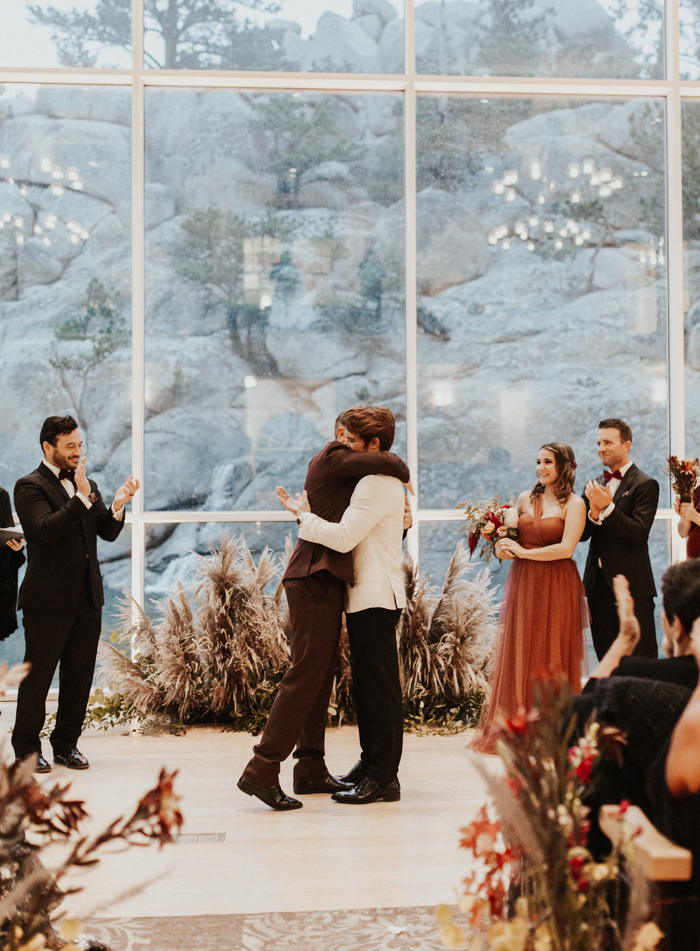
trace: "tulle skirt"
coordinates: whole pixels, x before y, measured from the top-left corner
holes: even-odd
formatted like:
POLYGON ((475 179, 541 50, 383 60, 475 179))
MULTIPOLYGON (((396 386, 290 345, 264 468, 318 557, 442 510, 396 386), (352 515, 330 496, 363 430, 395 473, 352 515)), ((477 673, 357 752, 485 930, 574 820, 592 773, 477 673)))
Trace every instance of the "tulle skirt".
POLYGON ((570 559, 539 561, 516 558, 509 571, 499 618, 499 636, 494 667, 490 680, 490 698, 484 706, 471 748, 481 752, 495 752, 494 729, 499 719, 513 716, 521 706, 530 709, 533 698, 532 681, 543 675, 561 674, 570 685, 573 692, 580 693, 582 673, 587 672, 584 633, 589 625, 589 613, 584 589, 575 562, 570 559))

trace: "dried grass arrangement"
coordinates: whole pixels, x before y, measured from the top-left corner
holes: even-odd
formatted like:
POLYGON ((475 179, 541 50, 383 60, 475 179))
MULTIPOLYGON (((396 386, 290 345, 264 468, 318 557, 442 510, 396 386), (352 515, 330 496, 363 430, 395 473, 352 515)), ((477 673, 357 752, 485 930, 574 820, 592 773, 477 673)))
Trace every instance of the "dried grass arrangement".
MULTIPOLYGON (((287 558, 278 560, 266 548, 256 564, 244 540, 223 533, 220 547, 198 561, 198 584, 190 595, 183 586, 159 603, 160 617, 153 623, 128 592, 122 607, 121 651, 105 643, 101 647, 101 678, 109 684, 111 696, 108 702, 111 721, 133 719, 143 725, 160 725, 165 717, 175 730, 194 722, 219 722, 236 729, 258 733, 266 721, 277 687, 289 663, 287 608, 281 578, 287 558)), ((468 555, 461 541, 452 559, 442 589, 437 588, 408 561, 404 566, 408 604, 399 624, 399 646, 407 728, 459 730, 479 716, 496 629, 496 608, 486 569, 467 579, 468 555)), ((347 638, 344 630, 339 666, 329 709, 329 721, 334 724, 355 721, 347 638)))

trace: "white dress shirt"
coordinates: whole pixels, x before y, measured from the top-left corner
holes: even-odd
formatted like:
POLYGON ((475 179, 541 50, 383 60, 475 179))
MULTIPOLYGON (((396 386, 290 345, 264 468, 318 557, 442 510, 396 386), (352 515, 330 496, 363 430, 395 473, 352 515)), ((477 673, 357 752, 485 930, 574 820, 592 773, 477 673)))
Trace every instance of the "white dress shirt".
MULTIPOLYGON (((67 478, 58 480, 71 499, 76 494, 86 508, 90 509, 93 503, 82 492, 78 491, 73 481, 67 478)), ((48 462, 44 457, 43 463, 58 479, 60 474, 61 469, 48 462)), ((111 509, 113 517, 120 520, 124 518, 124 507, 118 512, 115 511, 113 503, 111 509)))

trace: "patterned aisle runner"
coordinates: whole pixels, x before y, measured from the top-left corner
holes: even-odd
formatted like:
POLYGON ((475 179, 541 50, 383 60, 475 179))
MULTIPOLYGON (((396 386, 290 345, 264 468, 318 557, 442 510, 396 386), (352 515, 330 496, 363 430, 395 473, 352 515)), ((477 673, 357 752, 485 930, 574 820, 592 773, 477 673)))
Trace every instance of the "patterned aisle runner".
POLYGON ((106 945, 113 951, 274 951, 370 951, 445 951, 440 941, 434 906, 413 908, 375 909, 187 917, 97 919, 85 922, 83 935, 106 945))

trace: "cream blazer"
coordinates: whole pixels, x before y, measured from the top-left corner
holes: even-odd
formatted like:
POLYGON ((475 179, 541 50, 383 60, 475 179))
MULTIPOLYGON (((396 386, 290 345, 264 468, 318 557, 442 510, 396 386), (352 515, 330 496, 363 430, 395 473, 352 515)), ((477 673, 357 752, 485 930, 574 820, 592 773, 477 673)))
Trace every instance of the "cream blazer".
POLYGON ((402 548, 403 532, 404 486, 396 477, 382 475, 367 475, 359 481, 353 493, 350 504, 339 523, 329 522, 311 513, 304 513, 299 534, 300 539, 321 544, 334 550, 344 552, 353 550, 354 584, 346 586, 345 611, 352 613, 375 607, 390 609, 405 607, 405 591, 402 570, 403 555, 402 548))

